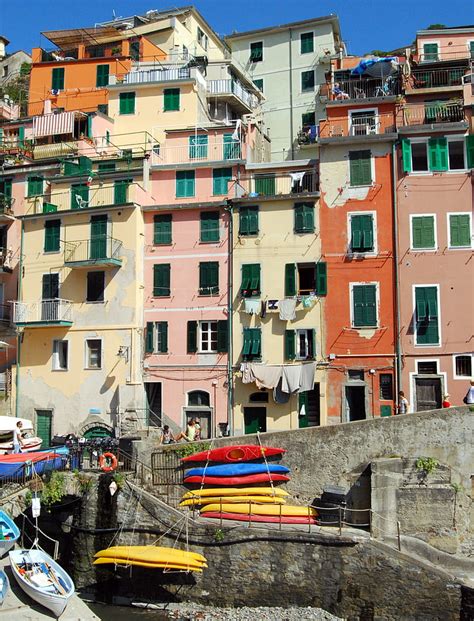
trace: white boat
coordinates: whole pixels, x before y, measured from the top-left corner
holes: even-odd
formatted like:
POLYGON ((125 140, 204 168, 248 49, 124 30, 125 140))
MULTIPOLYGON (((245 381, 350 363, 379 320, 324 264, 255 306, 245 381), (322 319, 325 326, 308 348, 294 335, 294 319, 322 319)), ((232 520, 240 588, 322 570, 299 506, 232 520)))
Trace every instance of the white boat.
POLYGON ((42 442, 42 439, 36 436, 34 430, 33 425, 31 420, 22 418, 18 418, 10 416, 0 416, 0 455, 13 450, 13 432, 18 422, 22 421, 22 428, 21 433, 24 443, 22 450, 24 452, 31 452, 40 450, 42 442))
POLYGON ((9 582, 8 578, 6 574, 3 570, 0 570, 0 606, 3 605, 5 599, 9 589, 9 582))
POLYGON ((46 553, 38 549, 20 549, 9 552, 10 564, 15 579, 24 592, 39 604, 49 609, 56 617, 60 617, 66 608, 69 600, 75 592, 74 584, 67 572, 46 553))

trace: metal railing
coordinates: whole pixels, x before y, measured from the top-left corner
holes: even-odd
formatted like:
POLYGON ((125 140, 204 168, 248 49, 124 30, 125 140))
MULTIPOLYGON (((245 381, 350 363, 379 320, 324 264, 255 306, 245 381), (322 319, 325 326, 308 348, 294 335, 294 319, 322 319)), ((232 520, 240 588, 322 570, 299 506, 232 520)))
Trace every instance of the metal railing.
POLYGON ((393 96, 401 94, 401 83, 398 76, 389 76, 385 78, 356 78, 345 80, 335 80, 335 84, 330 95, 330 100, 358 99, 393 96))
POLYGON ((397 126, 404 126, 430 124, 460 122, 465 120, 464 107, 462 101, 453 101, 413 104, 405 104, 398 110, 397 117, 397 126))
POLYGON ((239 140, 235 140, 228 142, 220 140, 215 142, 210 142, 207 144, 184 144, 173 146, 164 146, 154 150, 151 156, 151 162, 152 166, 157 166, 169 164, 196 163, 206 161, 229 161, 242 159, 243 153, 243 146, 239 140))
POLYGON ((447 68, 427 69, 413 69, 407 83, 407 87, 414 90, 418 89, 435 88, 457 86, 461 86, 463 76, 469 68, 465 67, 445 67, 447 68))
POLYGON ((378 114, 355 116, 350 116, 340 119, 322 121, 319 130, 319 138, 353 137, 392 133, 396 131, 394 119, 394 115, 390 113, 385 114, 378 114))
POLYGON ((315 192, 319 191, 319 181, 318 176, 315 171, 293 171, 291 173, 257 174, 250 176, 240 178, 232 184, 229 184, 229 194, 238 198, 242 197, 288 195, 298 195, 315 192))
POLYGON ((122 83, 125 84, 133 84, 159 82, 163 82, 185 80, 189 80, 192 76, 190 67, 180 67, 182 68, 170 69, 156 69, 132 71, 124 76, 123 81, 119 79, 114 79, 116 76, 110 76, 110 85, 122 83))
POLYGON ((241 100, 247 107, 252 108, 256 107, 258 104, 258 98, 253 94, 243 87, 241 83, 235 80, 229 79, 223 79, 219 80, 211 80, 207 81, 207 89, 208 95, 213 95, 226 94, 224 95, 232 94, 241 100))
POLYGON ((49 299, 31 302, 13 302, 13 324, 19 324, 48 323, 73 322, 73 305, 71 301, 57 298, 55 299, 49 299))
POLYGON ((62 142, 53 144, 37 145, 33 146, 33 156, 34 160, 53 158, 77 154, 79 147, 79 141, 69 141, 67 142, 62 142))
POLYGON ((123 242, 108 236, 84 240, 80 240, 71 242, 64 242, 64 260, 65 264, 91 261, 100 262, 112 261, 119 262, 123 242))

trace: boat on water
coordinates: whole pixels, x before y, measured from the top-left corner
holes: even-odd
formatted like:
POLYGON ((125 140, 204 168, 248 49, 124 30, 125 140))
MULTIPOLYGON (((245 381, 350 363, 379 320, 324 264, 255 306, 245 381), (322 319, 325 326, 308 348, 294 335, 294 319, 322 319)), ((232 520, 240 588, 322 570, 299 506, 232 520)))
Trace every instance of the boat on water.
POLYGON ((267 447, 256 445, 235 445, 233 446, 221 447, 193 454, 182 458, 182 462, 200 461, 235 463, 259 459, 266 457, 283 454, 286 450, 281 448, 267 447))
POLYGON ((247 486, 256 483, 264 483, 289 481, 290 477, 284 474, 272 473, 266 472, 262 473, 243 476, 237 476, 233 477, 227 476, 187 476, 184 481, 185 484, 200 484, 224 486, 242 485, 247 486))
POLYGON ((275 496, 282 497, 289 496, 288 492, 280 488, 272 487, 228 487, 204 489, 200 489, 186 492, 181 499, 185 500, 189 498, 203 497, 208 496, 218 496, 222 497, 240 495, 252 495, 275 496))
POLYGON ((4 601, 6 597, 10 587, 8 578, 6 574, 3 570, 0 570, 0 606, 3 605, 4 601))
POLYGON ((230 512, 211 511, 203 513, 203 517, 215 519, 229 520, 247 522, 271 523, 292 524, 317 524, 317 518, 310 516, 274 516, 250 514, 238 513, 230 512))
POLYGON ((171 548, 160 546, 115 546, 99 551, 95 555, 94 565, 112 564, 116 565, 133 566, 137 566, 162 569, 171 569, 181 571, 200 571, 207 567, 207 562, 205 557, 197 553, 171 548))
POLYGON ((238 504, 226 503, 217 503, 205 505, 201 510, 201 514, 206 515, 207 512, 226 512, 250 515, 256 515, 298 517, 316 517, 318 514, 314 508, 306 506, 280 505, 267 505, 247 502, 238 504))
POLYGON ((5 555, 9 550, 13 548, 20 535, 19 529, 10 516, 2 510, 0 510, 0 556, 5 555))
POLYGON ((40 450, 42 443, 42 439, 35 435, 33 425, 31 420, 22 418, 18 418, 10 416, 0 416, 0 455, 13 450, 13 432, 16 427, 18 422, 22 423, 21 435, 24 443, 23 450, 27 452, 32 452, 40 450))
POLYGON ((203 467, 192 468, 185 473, 185 477, 192 476, 217 476, 222 477, 243 476, 264 473, 272 473, 285 474, 289 473, 289 468, 279 464, 272 464, 242 463, 235 464, 225 464, 203 467))
POLYGON ((42 550, 36 549, 18 549, 9 552, 10 564, 14 578, 18 584, 26 594, 38 603, 51 611, 56 617, 60 617, 66 608, 70 599, 74 593, 75 589, 73 581, 64 569, 42 550))
POLYGON ((67 459, 67 456, 59 454, 53 451, 48 451, 40 452, 3 455, 0 456, 0 478, 18 478, 31 476, 34 470, 39 475, 49 471, 61 469, 67 459))

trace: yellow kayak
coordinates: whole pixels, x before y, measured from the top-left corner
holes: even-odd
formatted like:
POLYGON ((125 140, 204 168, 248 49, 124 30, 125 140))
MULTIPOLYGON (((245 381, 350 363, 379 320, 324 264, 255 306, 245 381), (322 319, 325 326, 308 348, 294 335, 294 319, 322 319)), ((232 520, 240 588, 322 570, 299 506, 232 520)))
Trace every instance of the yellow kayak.
POLYGON ((96 558, 120 558, 141 560, 145 562, 178 562, 180 563, 189 561, 191 562, 206 563, 206 558, 200 554, 177 549, 160 546, 115 546, 97 552, 95 555, 96 558))
POLYGON ((159 569, 166 569, 170 570, 202 572, 203 568, 207 568, 207 564, 197 565, 188 564, 190 565, 171 563, 154 563, 135 560, 119 558, 106 557, 108 558, 98 558, 94 560, 93 565, 113 564, 116 565, 135 566, 159 569))
POLYGON ((264 487, 247 487, 243 488, 229 487, 225 488, 205 489, 194 490, 188 492, 183 495, 182 500, 199 496, 223 497, 226 496, 247 496, 249 495, 254 496, 258 495, 267 496, 275 496, 280 497, 289 496, 289 493, 280 488, 264 487))
POLYGON ((218 503, 222 500, 223 503, 235 503, 250 502, 250 501, 263 504, 267 503, 270 504, 285 504, 286 500, 282 497, 264 496, 227 496, 229 497, 221 496, 202 496, 204 497, 190 498, 181 501, 179 506, 183 507, 186 506, 201 505, 213 503, 218 503))
POLYGON ((316 509, 302 506, 280 505, 265 505, 245 503, 238 504, 226 503, 218 504, 210 504, 206 505, 201 509, 201 513, 212 512, 225 512, 245 514, 285 516, 317 516, 316 509))

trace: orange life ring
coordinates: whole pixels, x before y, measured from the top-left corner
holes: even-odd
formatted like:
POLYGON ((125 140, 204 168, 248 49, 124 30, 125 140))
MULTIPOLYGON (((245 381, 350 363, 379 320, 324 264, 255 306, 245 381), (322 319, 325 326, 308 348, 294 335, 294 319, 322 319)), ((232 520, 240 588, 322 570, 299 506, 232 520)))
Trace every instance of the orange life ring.
POLYGON ((113 453, 107 452, 101 455, 99 459, 99 464, 102 471, 106 472, 110 472, 114 471, 117 467, 118 463, 117 458, 113 453), (108 466, 107 464, 108 461, 108 466))

